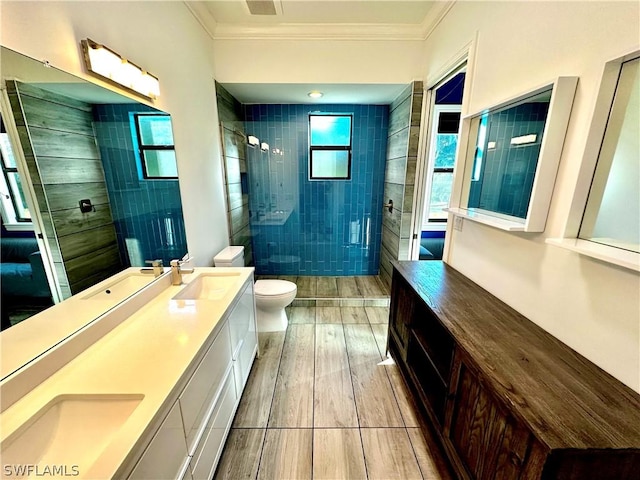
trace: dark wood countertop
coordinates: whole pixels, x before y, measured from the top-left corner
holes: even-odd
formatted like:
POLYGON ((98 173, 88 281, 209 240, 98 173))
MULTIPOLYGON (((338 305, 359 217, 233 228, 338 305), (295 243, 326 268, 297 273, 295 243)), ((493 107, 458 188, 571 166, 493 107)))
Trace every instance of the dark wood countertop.
POLYGON ((635 392, 454 269, 440 261, 395 261, 394 266, 440 320, 498 393, 509 403, 515 413, 526 422, 538 439, 552 449, 640 449, 640 395, 635 392))

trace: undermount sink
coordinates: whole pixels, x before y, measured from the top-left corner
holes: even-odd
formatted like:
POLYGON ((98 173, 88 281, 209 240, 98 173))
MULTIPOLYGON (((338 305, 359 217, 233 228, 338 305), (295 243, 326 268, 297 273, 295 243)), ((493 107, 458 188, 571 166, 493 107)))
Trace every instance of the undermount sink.
POLYGON ((214 273, 212 274, 204 274, 195 279, 172 299, 176 300, 219 300, 223 298, 230 288, 237 284, 241 274, 237 272, 214 273))
POLYGON ((46 405, 5 440, 0 445, 3 464, 8 465, 30 464, 35 465, 57 465, 76 466, 83 471, 91 466, 144 398, 143 394, 112 395, 107 393, 96 395, 59 395, 46 405))
POLYGON ((153 275, 137 273, 130 273, 125 276, 116 280, 97 290, 81 298, 84 300, 107 300, 111 302, 118 303, 124 300, 156 279, 153 275))

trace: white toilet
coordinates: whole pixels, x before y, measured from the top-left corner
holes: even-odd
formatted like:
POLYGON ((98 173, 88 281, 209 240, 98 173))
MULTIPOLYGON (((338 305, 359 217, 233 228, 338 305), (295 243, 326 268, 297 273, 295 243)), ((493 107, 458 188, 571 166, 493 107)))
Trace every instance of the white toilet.
MULTIPOLYGON (((258 332, 265 332, 283 331, 287 329, 288 320, 285 311, 285 307, 291 304, 297 295, 297 286, 292 282, 281 280, 269 280, 257 280, 254 286, 258 332)), ((228 246, 214 257, 214 266, 219 267, 244 267, 244 246, 228 246)))

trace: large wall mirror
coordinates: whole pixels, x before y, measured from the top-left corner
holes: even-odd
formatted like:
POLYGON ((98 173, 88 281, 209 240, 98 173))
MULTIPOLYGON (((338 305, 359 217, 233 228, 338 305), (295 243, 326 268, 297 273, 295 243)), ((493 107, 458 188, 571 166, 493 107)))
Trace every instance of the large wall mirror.
POLYGON ((144 266, 146 261, 160 259, 167 265, 171 259, 182 257, 187 251, 170 116, 166 113, 2 47, 2 128, 0 134, 0 150, 3 170, 0 185, 2 213, 2 261, 1 270, 3 330, 21 322, 44 308, 80 292, 130 266, 144 266))
POLYGON ((578 238, 630 251, 640 253, 640 143, 639 139, 640 127, 640 58, 636 57, 621 64, 614 99, 612 103, 583 219, 578 238))
POLYGON ((483 110, 465 118, 469 134, 465 140, 466 146, 463 162, 464 176, 460 207, 448 210, 454 214, 509 231, 536 232, 544 231, 555 180, 577 84, 577 77, 559 77, 553 82, 483 110))

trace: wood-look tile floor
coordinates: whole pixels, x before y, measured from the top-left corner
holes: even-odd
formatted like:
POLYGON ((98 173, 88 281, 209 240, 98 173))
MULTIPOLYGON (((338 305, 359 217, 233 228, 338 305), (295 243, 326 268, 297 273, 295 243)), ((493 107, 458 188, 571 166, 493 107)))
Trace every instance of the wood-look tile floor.
POLYGON ((298 289, 296 298, 301 300, 308 299, 318 299, 339 298, 346 299, 379 298, 388 297, 389 293, 388 289, 378 276, 352 276, 336 277, 318 276, 258 275, 257 279, 279 279, 286 280, 296 283, 298 289))
POLYGON ((350 479, 391 480, 425 479, 430 480, 451 479, 447 465, 430 437, 425 437, 419 426, 412 403, 397 367, 385 356, 388 312, 387 307, 289 307, 289 326, 286 332, 260 333, 260 357, 256 359, 243 394, 233 425, 215 475, 215 479, 296 479, 350 479))

